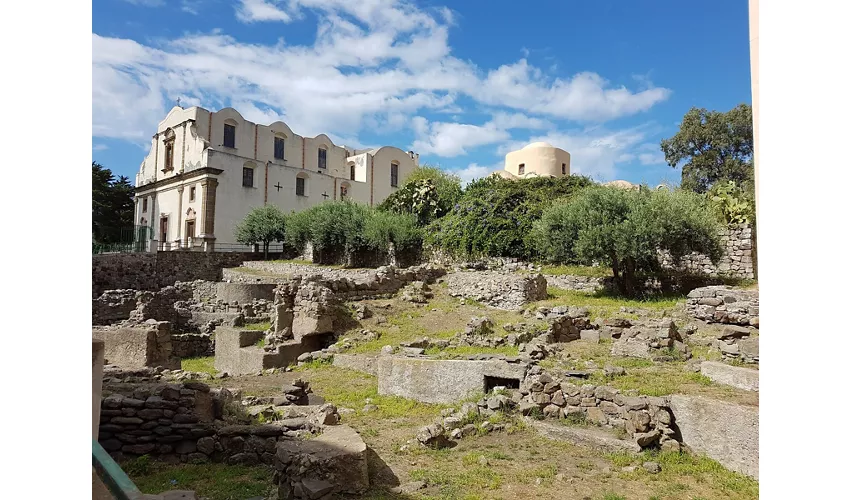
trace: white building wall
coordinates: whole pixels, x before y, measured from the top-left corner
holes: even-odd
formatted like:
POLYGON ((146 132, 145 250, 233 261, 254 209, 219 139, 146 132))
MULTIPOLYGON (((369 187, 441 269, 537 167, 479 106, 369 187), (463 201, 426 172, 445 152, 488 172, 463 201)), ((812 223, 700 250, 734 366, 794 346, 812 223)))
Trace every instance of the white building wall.
POLYGON ((346 185, 348 199, 366 204, 378 205, 397 188, 390 185, 390 171, 393 161, 399 165, 398 182, 399 187, 418 165, 418 156, 393 147, 385 147, 375 150, 355 152, 345 147, 336 145, 324 133, 311 139, 297 135, 284 123, 279 121, 268 125, 258 125, 244 119, 235 109, 226 108, 214 113, 199 107, 185 109, 174 107, 159 125, 149 153, 141 165, 137 178, 139 208, 135 218, 138 224, 143 217, 154 230, 154 237, 162 242, 159 227, 161 214, 167 214, 169 221, 167 237, 168 242, 186 241, 185 227, 186 213, 191 208, 195 213, 195 238, 204 235, 204 192, 200 182, 207 177, 217 179, 214 231, 217 243, 235 243, 234 228, 253 209, 268 203, 279 207, 285 212, 304 210, 325 201, 339 200, 341 196, 340 187, 346 185), (153 190, 144 187, 154 181, 161 181, 205 167, 223 170, 220 174, 209 173, 156 188, 156 202, 152 198, 153 190), (165 138, 169 129, 173 130, 175 143, 173 171, 162 173, 165 163, 165 138), (225 123, 236 125, 235 148, 223 147, 225 123), (245 165, 254 168, 253 187, 242 187, 242 175, 245 165), (275 136, 284 139, 284 160, 274 158, 275 136), (318 169, 318 152, 321 147, 327 150, 327 169, 318 169), (300 176, 306 180, 304 197, 296 195, 296 180, 300 176), (190 190, 193 185, 196 189, 195 201, 189 201, 190 190), (148 211, 142 212, 143 198, 148 198, 148 211), (350 167, 355 165, 355 180, 350 179, 350 167), (182 203, 178 192, 179 186, 183 186, 182 203))

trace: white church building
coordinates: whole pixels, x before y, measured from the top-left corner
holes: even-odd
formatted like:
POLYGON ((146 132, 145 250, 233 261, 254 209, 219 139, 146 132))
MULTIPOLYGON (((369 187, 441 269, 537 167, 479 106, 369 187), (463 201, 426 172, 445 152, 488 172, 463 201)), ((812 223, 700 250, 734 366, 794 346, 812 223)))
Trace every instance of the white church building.
POLYGON ((282 121, 263 126, 246 120, 233 107, 214 112, 198 107, 183 108, 175 106, 159 124, 148 155, 142 163, 136 177, 135 204, 135 225, 152 227, 152 238, 160 250, 187 248, 208 250, 223 250, 235 243, 234 228, 253 209, 271 203, 286 212, 303 210, 328 200, 349 199, 373 206, 379 204, 400 186, 411 172, 418 168, 418 154, 389 146, 368 150, 358 150, 335 144, 324 134, 311 138, 297 135, 282 121))

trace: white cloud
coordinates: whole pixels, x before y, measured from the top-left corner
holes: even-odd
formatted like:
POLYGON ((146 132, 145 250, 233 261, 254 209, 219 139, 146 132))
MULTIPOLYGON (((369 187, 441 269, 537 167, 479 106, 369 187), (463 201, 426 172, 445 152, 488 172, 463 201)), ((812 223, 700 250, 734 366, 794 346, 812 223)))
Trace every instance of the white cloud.
POLYGON ((571 156, 570 169, 572 174, 587 175, 599 181, 609 181, 618 178, 619 172, 617 166, 630 163, 636 158, 640 161, 641 156, 648 153, 641 153, 649 143, 644 142, 658 130, 653 125, 644 125, 618 131, 606 130, 600 127, 584 130, 568 131, 555 131, 545 135, 533 136, 526 141, 512 141, 502 144, 498 149, 499 155, 518 149, 531 142, 544 141, 569 152, 571 156))
POLYGON ((245 23, 262 22, 269 22, 281 21, 287 23, 291 21, 292 17, 287 13, 275 5, 276 1, 258 0, 240 0, 239 4, 236 8, 236 13, 237 19, 245 23))
POLYGON ((104 144, 94 144, 92 148, 93 151, 100 151, 107 150, 108 148, 108 146, 104 144))
POLYGON ((447 32, 458 16, 444 8, 421 9, 401 0, 302 0, 272 1, 244 0, 238 5, 239 18, 246 22, 272 21, 289 22, 306 18, 304 12, 311 9, 319 18, 315 42, 310 45, 294 45, 281 39, 272 44, 243 43, 217 30, 144 44, 131 40, 92 35, 93 75, 93 135, 149 142, 153 130, 179 95, 185 103, 198 102, 211 109, 232 105, 255 120, 283 119, 299 134, 311 136, 324 133, 353 138, 366 127, 380 131, 395 131, 407 120, 421 113, 462 113, 469 109, 469 98, 494 110, 492 120, 482 125, 426 123, 415 140, 428 151, 450 156, 464 154, 468 148, 510 140, 509 130, 554 128, 544 117, 590 120, 603 120, 644 111, 670 93, 665 89, 649 89, 639 92, 613 87, 598 75, 584 72, 568 80, 547 80, 542 71, 522 60, 485 73, 472 63, 452 56, 447 32))
POLYGON ((507 140, 511 137, 506 130, 497 128, 489 124, 482 126, 455 123, 441 122, 428 123, 423 117, 416 117, 414 123, 414 129, 420 138, 414 141, 413 149, 421 153, 431 153, 444 157, 452 157, 467 154, 467 149, 507 140))
POLYGON ((449 171, 453 174, 457 175, 461 180, 464 186, 473 180, 486 177, 495 171, 504 168, 501 164, 493 166, 482 166, 475 163, 471 163, 466 168, 449 171))
POLYGON ((424 117, 418 116, 412 120, 412 127, 417 137, 413 144, 414 150, 424 153, 431 153, 444 157, 453 157, 467 154, 469 149, 484 145, 507 141, 511 136, 508 131, 512 129, 543 129, 553 127, 553 124, 545 120, 529 117, 523 114, 498 112, 493 115, 492 119, 483 125, 479 125, 445 122, 435 122, 429 123, 424 117))
POLYGON ((181 0, 181 11, 194 15, 199 15, 199 9, 204 0, 181 0))
POLYGON ((549 82, 541 70, 528 64, 525 58, 514 64, 504 65, 495 70, 490 71, 480 87, 472 95, 482 102, 495 105, 501 105, 566 119, 589 121, 603 121, 648 110, 654 105, 668 98, 672 91, 662 88, 648 88, 640 92, 633 92, 624 87, 615 88, 609 86, 609 82, 596 73, 584 72, 577 74, 567 81, 557 78, 549 82))
POLYGON ((135 5, 146 7, 157 7, 161 6, 165 4, 165 0, 123 0, 126 2, 135 5))

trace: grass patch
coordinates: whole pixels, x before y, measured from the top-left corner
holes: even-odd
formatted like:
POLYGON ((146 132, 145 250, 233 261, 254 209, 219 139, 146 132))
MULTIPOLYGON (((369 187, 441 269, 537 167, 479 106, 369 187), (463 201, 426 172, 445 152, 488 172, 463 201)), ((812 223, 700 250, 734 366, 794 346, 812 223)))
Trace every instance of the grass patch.
POLYGON ((601 374, 594 374, 590 379, 590 383, 606 384, 623 391, 636 390, 640 395, 655 396, 662 396, 677 393, 689 393, 687 386, 696 385, 706 387, 712 385, 712 381, 707 377, 699 373, 685 371, 677 364, 666 369, 659 367, 652 369, 634 369, 623 376, 607 379, 601 374))
POLYGON ((181 360, 181 369, 184 371, 206 373, 212 376, 216 375, 218 373, 214 366, 214 356, 187 358, 181 360))
POLYGON ((541 268, 541 274, 556 276, 563 276, 567 275, 574 276, 598 278, 613 277, 612 269, 604 266, 581 266, 561 265, 557 266, 551 265, 546 265, 541 268))
POLYGON ((548 300, 538 302, 535 306, 543 306, 552 307, 562 305, 587 307, 594 316, 606 318, 611 316, 626 317, 619 309, 623 307, 660 311, 676 307, 677 303, 686 300, 686 295, 652 296, 641 299, 632 299, 607 294, 601 291, 591 293, 548 287, 548 300))
POLYGON ((425 350, 425 355, 432 355, 441 359, 450 359, 463 358, 470 355, 483 354, 514 356, 518 356, 518 346, 512 346, 487 347, 467 346, 459 346, 440 349, 435 347, 431 347, 425 350))
POLYGON ((311 261, 300 259, 280 259, 276 260, 267 261, 274 264, 290 264, 305 265, 321 267, 338 267, 336 266, 319 266, 315 264, 311 261))
POLYGON ((658 479, 668 485, 677 483, 679 478, 690 476, 695 478, 700 482, 706 482, 719 488, 725 493, 735 493, 747 498, 758 498, 758 482, 744 475, 730 471, 717 462, 709 458, 685 453, 674 452, 644 451, 640 457, 645 461, 654 461, 660 464, 662 469, 658 479))
POLYGON ((268 322, 249 323, 244 325, 241 329, 250 330, 265 331, 271 328, 271 323, 267 321, 268 322))
POLYGON ((379 395, 377 389, 377 378, 367 374, 337 367, 327 363, 321 364, 306 364, 299 367, 295 371, 309 371, 309 381, 314 391, 323 396, 325 400, 338 406, 353 409, 354 413, 345 416, 361 423, 372 422, 377 420, 404 417, 433 417, 439 415, 440 410, 446 407, 445 405, 434 405, 394 396, 379 395), (361 412, 368 398, 378 409, 365 413, 361 412))
POLYGON ((255 346, 261 348, 265 347, 266 343, 266 340, 264 336, 263 338, 262 338, 256 342, 255 346))
POLYGON ((124 470, 142 492, 146 494, 157 494, 170 490, 194 490, 199 496, 213 500, 235 500, 253 497, 264 497, 270 494, 273 487, 272 482, 273 469, 263 466, 252 467, 237 465, 232 466, 219 463, 195 464, 180 464, 174 465, 149 460, 146 455, 122 464, 124 470))

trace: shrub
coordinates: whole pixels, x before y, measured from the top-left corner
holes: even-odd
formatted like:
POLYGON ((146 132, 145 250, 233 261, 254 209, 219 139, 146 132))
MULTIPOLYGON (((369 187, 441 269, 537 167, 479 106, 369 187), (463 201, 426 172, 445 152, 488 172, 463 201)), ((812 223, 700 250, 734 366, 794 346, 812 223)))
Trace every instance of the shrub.
POLYGON ((733 181, 716 182, 708 192, 707 195, 719 217, 726 222, 730 224, 749 223, 753 222, 755 215, 755 206, 754 193, 742 188, 733 181))
POLYGON ((556 201, 560 202, 592 183, 587 177, 570 176, 558 178, 537 178, 514 180, 490 177, 475 181, 468 185, 461 198, 448 215, 432 224, 426 232, 426 239, 428 244, 441 249, 452 255, 464 257, 511 257, 530 259, 534 256, 534 245, 526 238, 534 221, 539 218, 546 207, 556 201))
POLYGON ((302 251, 308 241, 312 243, 314 252, 325 253, 335 258, 341 258, 362 251, 387 252, 391 243, 400 251, 404 251, 421 246, 421 231, 416 225, 416 220, 414 216, 381 211, 349 200, 325 203, 291 215, 286 228, 286 240, 289 244, 302 251))
POLYGON ((682 190, 651 190, 644 188, 638 191, 601 187, 594 187, 585 190, 568 203, 555 205, 547 209, 533 228, 530 238, 544 259, 554 263, 574 263, 587 264, 593 260, 611 266, 616 286, 623 295, 632 296, 637 292, 637 275, 644 274, 660 278, 662 274, 658 251, 666 250, 675 261, 694 251, 705 254, 715 263, 722 253, 718 235, 718 222, 709 209, 705 198, 695 193, 682 190))
POLYGON ((461 197, 462 191, 459 178, 436 167, 424 166, 416 170, 408 177, 403 186, 392 194, 380 205, 378 209, 400 213, 413 215, 419 225, 424 226, 447 214, 461 197))

